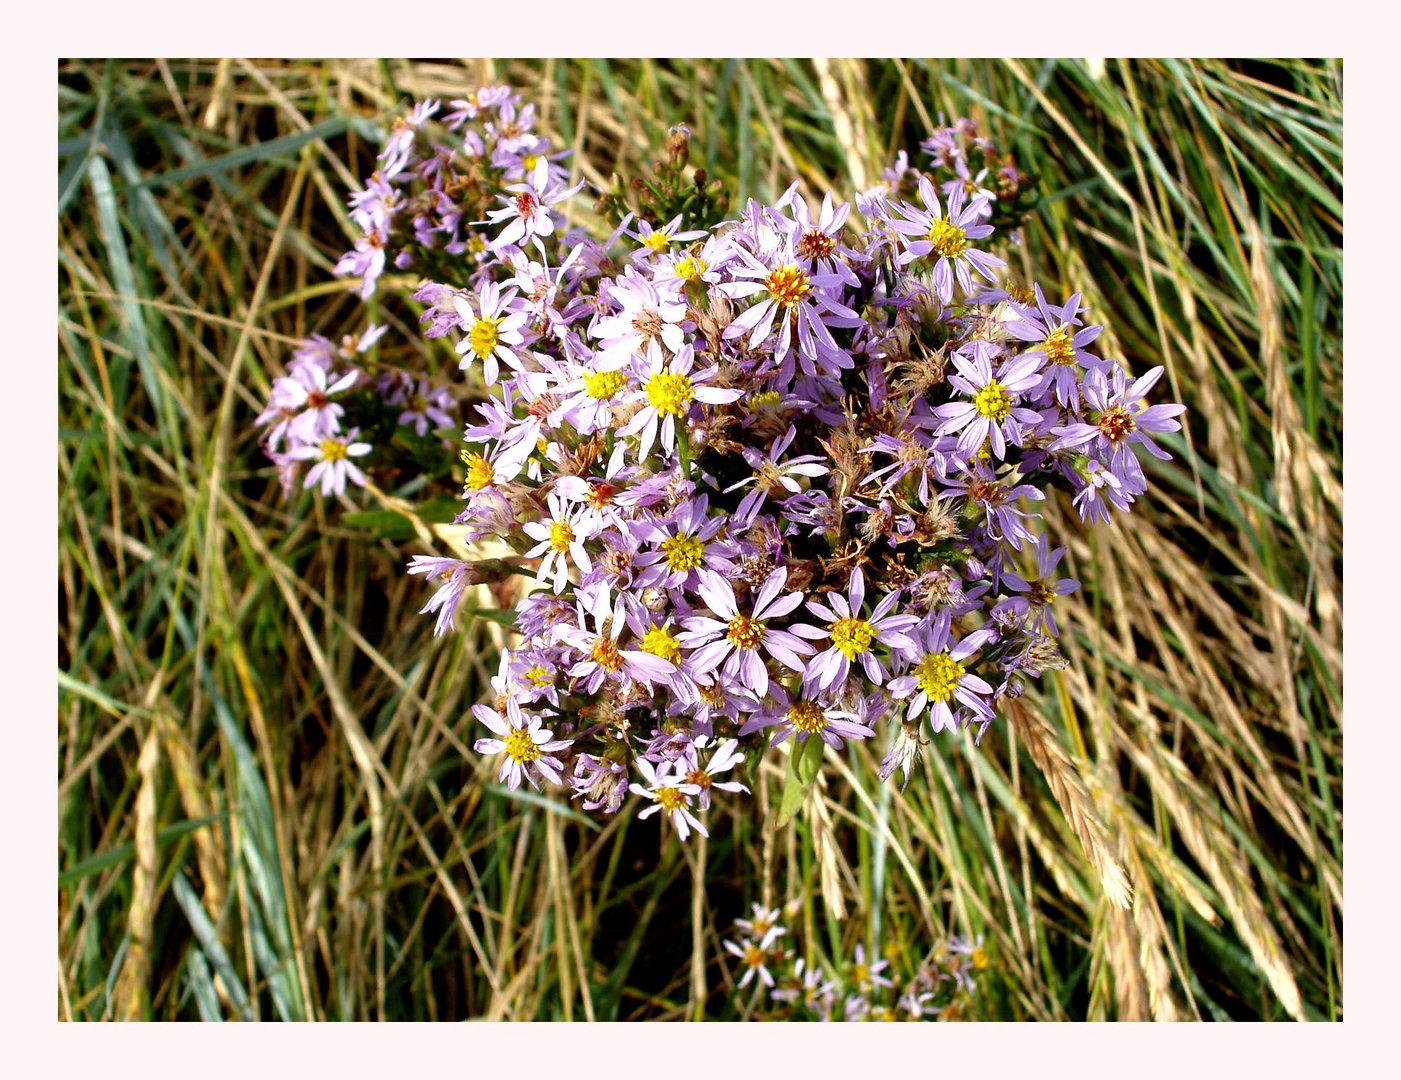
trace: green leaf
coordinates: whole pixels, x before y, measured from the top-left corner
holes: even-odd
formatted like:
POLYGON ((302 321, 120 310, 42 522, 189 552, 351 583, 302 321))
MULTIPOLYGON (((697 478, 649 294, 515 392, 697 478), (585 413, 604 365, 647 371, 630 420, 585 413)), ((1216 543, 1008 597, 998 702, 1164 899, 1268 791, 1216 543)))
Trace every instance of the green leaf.
POLYGON ((341 521, 349 527, 363 529, 373 534, 377 539, 408 540, 417 535, 412 521, 406 516, 398 512, 387 510, 373 510, 346 514, 341 521))
POLYGON ((462 612, 465 616, 484 618, 510 628, 515 629, 516 613, 514 609, 492 608, 483 608, 463 607, 462 612))
POLYGON ((820 771, 824 744, 820 737, 809 737, 805 742, 794 746, 788 757, 788 764, 784 787, 782 791, 778 821, 780 827, 788 823, 800 810, 820 771))

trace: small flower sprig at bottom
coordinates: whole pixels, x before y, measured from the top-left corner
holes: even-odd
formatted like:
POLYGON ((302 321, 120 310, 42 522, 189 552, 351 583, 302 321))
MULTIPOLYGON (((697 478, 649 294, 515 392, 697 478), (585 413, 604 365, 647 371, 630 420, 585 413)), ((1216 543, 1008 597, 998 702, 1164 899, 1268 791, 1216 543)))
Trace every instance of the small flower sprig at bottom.
POLYGON ((738 989, 755 986, 751 1017, 760 1020, 811 1021, 951 1021, 971 1018, 977 1014, 979 984, 992 968, 991 956, 979 937, 973 941, 952 935, 906 973, 897 970, 889 957, 877 959, 858 943, 846 963, 808 965, 786 923, 799 906, 792 902, 780 910, 753 903, 751 917, 736 919, 732 936, 722 943, 729 962, 738 969, 738 989))

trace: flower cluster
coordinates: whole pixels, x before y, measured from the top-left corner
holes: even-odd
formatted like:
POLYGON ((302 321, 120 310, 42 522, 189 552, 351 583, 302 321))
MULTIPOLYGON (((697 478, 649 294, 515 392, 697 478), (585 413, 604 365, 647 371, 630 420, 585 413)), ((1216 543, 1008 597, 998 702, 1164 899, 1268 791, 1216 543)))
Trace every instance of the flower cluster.
MULTIPOLYGON (((563 787, 587 809, 612 814, 630 801, 662 817, 683 837, 700 830, 714 789, 738 794, 767 746, 887 739, 880 775, 909 774, 929 732, 983 729, 1028 680, 1060 665, 1054 603, 1076 587, 1034 507, 1058 487, 1089 522, 1126 510, 1148 487, 1139 452, 1165 457, 1154 437, 1177 429, 1182 406, 1147 403, 1161 368, 1136 378, 1098 352, 1102 334, 1077 294, 1053 303, 1038 284, 1018 285, 997 253, 996 205, 1008 186, 970 166, 970 144, 956 124, 928 144, 929 172, 898 162, 879 186, 847 202, 830 192, 814 205, 794 185, 768 206, 751 200, 734 220, 642 222, 629 216, 605 239, 565 226, 566 174, 513 92, 494 86, 452 105, 445 144, 428 139, 431 101, 399 124, 355 210, 380 254, 414 222, 395 264, 444 268, 416 291, 427 336, 454 338, 465 378, 489 392, 464 434, 466 538, 503 540, 535 582, 513 612, 517 639, 503 652, 478 752, 498 757, 503 781, 563 787)), ((410 569, 438 583, 429 605, 441 633, 480 574, 468 560, 419 555, 410 569)), ((340 266, 372 287, 379 263, 353 251, 340 266)), ((977 160, 1004 162, 980 139, 977 160)))
POLYGON ((786 913, 796 911, 796 904, 780 910, 753 903, 751 917, 735 919, 733 936, 721 943, 731 963, 739 969, 738 988, 762 988, 756 1011, 757 1019, 792 1021, 953 1021, 965 1018, 973 1009, 979 979, 990 969, 991 959, 980 937, 974 941, 952 936, 906 974, 894 969, 891 959, 868 956, 865 945, 857 944, 848 963, 822 966, 799 957, 783 921, 786 913))

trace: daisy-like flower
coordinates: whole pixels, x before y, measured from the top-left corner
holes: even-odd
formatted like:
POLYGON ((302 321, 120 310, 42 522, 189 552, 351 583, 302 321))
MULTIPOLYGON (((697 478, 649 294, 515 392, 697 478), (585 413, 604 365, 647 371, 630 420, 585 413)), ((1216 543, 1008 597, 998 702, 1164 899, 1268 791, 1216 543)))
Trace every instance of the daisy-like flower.
POLYGON ((257 419, 260 424, 276 418, 280 421, 269 434, 269 441, 284 434, 302 442, 312 442, 339 432, 344 407, 331 398, 354 386, 360 374, 354 368, 339 376, 315 363, 297 363, 288 375, 274 380, 270 409, 257 419))
POLYGON ((759 939, 764 938, 776 930, 775 937, 787 934, 787 929, 781 924, 782 910, 777 908, 769 909, 758 903, 751 902, 751 915, 750 919, 738 918, 734 919, 734 925, 744 936, 759 939))
POLYGON ((427 120, 437 113, 441 103, 435 100, 426 100, 417 103, 409 115, 394 118, 390 135, 379 155, 381 175, 387 179, 395 176, 410 164, 416 136, 427 120))
POLYGON ((814 735, 836 749, 843 749, 845 739, 864 739, 875 735, 874 729, 861 721, 857 714, 821 697, 794 696, 778 683, 772 683, 762 706, 740 729, 740 736, 768 728, 775 729, 769 745, 775 746, 792 736, 799 745, 814 735))
MULTIPOLYGON (((705 765, 698 764, 686 773, 685 780, 701 789, 696 801, 701 811, 709 809, 712 789, 733 792, 750 792, 744 784, 736 780, 723 781, 715 779, 744 760, 745 754, 739 751, 737 739, 727 739, 716 746, 705 765)), ((695 747, 699 750, 706 750, 712 740, 702 734, 695 741, 695 747)))
POLYGON ((606 754, 603 758, 581 752, 576 759, 574 772, 568 779, 573 791, 571 798, 584 798, 583 807, 587 810, 600 809, 605 813, 617 813, 630 787, 627 776, 627 767, 624 762, 610 759, 606 754))
POLYGON ((751 447, 744 447, 743 456, 754 471, 724 490, 730 492, 752 484, 754 489, 745 495, 735 513, 737 522, 749 522, 763 504, 766 498, 798 494, 802 489, 796 477, 817 478, 829 472, 819 455, 800 455, 783 462, 782 456, 796 438, 796 427, 790 425, 786 433, 774 441, 767 454, 751 447))
POLYGON ((1170 455, 1157 446, 1148 435, 1180 431, 1181 424, 1174 418, 1186 411, 1182 404, 1145 405, 1144 398, 1165 372, 1162 366, 1155 367, 1130 384, 1124 369, 1116 365, 1110 375, 1092 371, 1083 381, 1084 400, 1089 409, 1088 422, 1079 422, 1052 429, 1060 438, 1050 446, 1052 450, 1085 448, 1098 453, 1123 480, 1125 476, 1126 459, 1132 459, 1131 446, 1141 444, 1152 456, 1169 461, 1170 455))
POLYGON ((600 341, 599 360, 606 362, 612 359, 626 359, 637 353, 644 354, 654 366, 662 360, 662 348, 673 354, 680 350, 684 342, 682 325, 686 318, 687 306, 672 289, 659 287, 629 267, 622 278, 611 285, 608 295, 621 311, 597 321, 593 333, 600 341))
POLYGON ((582 681, 581 689, 585 694, 596 694, 606 681, 613 685, 639 683, 649 687, 671 684, 678 672, 676 665, 668 659, 637 648, 621 647, 620 640, 627 625, 623 596, 619 595, 611 609, 606 603, 606 594, 602 594, 603 601, 587 611, 581 604, 576 607, 577 623, 571 626, 561 623, 554 628, 556 638, 578 651, 582 658, 568 670, 570 678, 582 681), (594 630, 587 629, 591 620, 594 630))
POLYGON ((1076 292, 1059 307, 1047 303, 1040 285, 1034 285, 1035 306, 1013 305, 1019 317, 1008 321, 1004 325, 1012 336, 1032 346, 1021 355, 1041 357, 1044 362, 1042 380, 1033 395, 1040 398, 1048 388, 1053 390, 1057 403, 1070 409, 1078 404, 1078 392, 1082 371, 1101 371, 1106 365, 1101 358, 1086 349, 1104 330, 1100 325, 1083 326, 1079 318, 1081 294, 1076 292))
POLYGON ((959 641, 952 640, 950 615, 945 611, 939 613, 920 639, 908 673, 890 681, 889 691, 896 700, 911 699, 906 714, 907 720, 914 722, 929 710, 933 732, 957 729, 954 708, 963 705, 979 718, 990 716, 993 688, 984 680, 968 671, 965 662, 994 636, 991 630, 976 631, 959 641))
POLYGON ((412 390, 406 393, 400 402, 404 407, 398 418, 399 425, 412 425, 417 435, 424 436, 431 425, 436 428, 449 428, 455 425, 449 410, 456 404, 448 387, 433 388, 426 380, 420 379, 412 390))
POLYGON ((701 571, 699 593, 714 617, 696 616, 681 619, 687 632, 680 636, 682 647, 692 651, 684 665, 693 677, 705 676, 723 664, 722 673, 728 683, 738 683, 762 700, 768 692, 770 684, 766 662, 760 650, 795 672, 803 670, 803 657, 811 655, 814 649, 791 632, 773 628, 768 622, 789 615, 802 601, 802 592, 782 594, 789 572, 782 566, 768 575, 756 594, 750 614, 741 614, 731 582, 710 571, 701 571))
POLYGON ((882 973, 889 967, 889 960, 882 959, 870 964, 867 960, 864 945, 856 944, 851 972, 851 982, 861 993, 870 994, 877 988, 889 988, 893 986, 892 980, 882 973))
POLYGON ((654 550, 638 556, 633 565, 643 569, 636 579, 639 587, 654 586, 671 590, 695 585, 699 572, 706 570, 725 576, 733 574, 734 566, 728 557, 736 553, 733 546, 716 539, 726 524, 725 517, 708 515, 708 497, 704 495, 683 504, 667 519, 636 524, 633 531, 643 540, 657 545, 654 550))
POLYGON ((969 245, 970 241, 984 239, 994 231, 992 226, 981 223, 983 201, 978 199, 969 204, 961 188, 952 192, 947 201, 947 213, 942 207, 936 190, 927 177, 921 175, 918 186, 925 210, 901 202, 895 207, 904 220, 892 217, 888 222, 897 232, 918 238, 908 242, 898 261, 902 267, 920 258, 929 257, 935 259, 932 277, 934 290, 943 304, 951 303, 955 277, 966 294, 974 291, 971 270, 991 281, 995 279, 995 268, 1005 265, 1004 260, 969 245))
POLYGON ((770 988, 775 987, 775 980, 767 965, 779 963, 784 957, 784 949, 776 944, 782 928, 775 927, 758 939, 744 938, 738 943, 727 938, 723 943, 723 948, 738 958, 744 970, 738 984, 739 988, 744 988, 757 977, 762 984, 770 988))
POLYGON ((641 367, 634 360, 634 373, 641 386, 645 404, 627 425, 617 433, 622 436, 640 435, 637 462, 647 460, 660 431, 661 445, 668 455, 675 452, 677 419, 684 425, 694 403, 723 404, 737 400, 744 392, 739 389, 724 389, 704 385, 719 372, 719 364, 694 372, 695 355, 693 347, 687 343, 667 363, 658 355, 641 367))
POLYGON ((1005 571, 1001 577, 1006 587, 1017 594, 1002 601, 999 607, 1016 615, 1019 621, 1027 622, 1031 629, 1043 627, 1054 637, 1060 635, 1051 607, 1057 597, 1068 595, 1079 588, 1079 581, 1071 578, 1054 578, 1054 571, 1066 552, 1064 546, 1052 550, 1046 537, 1042 536, 1036 542, 1037 579, 1026 579, 1011 571, 1005 571))
POLYGON ((572 746, 572 740, 552 740, 552 730, 542 728, 540 716, 523 712, 515 698, 507 698, 505 716, 484 704, 473 705, 473 715, 499 737, 478 739, 473 748, 478 754, 503 756, 497 782, 506 782, 510 790, 518 789, 523 778, 538 790, 541 777, 553 784, 562 786, 563 763, 552 754, 572 746))
POLYGON ((572 377, 560 384, 556 392, 562 403, 547 419, 552 428, 568 422, 581 436, 613 428, 613 408, 636 387, 627 359, 615 357, 608 362, 596 357, 587 363, 570 369, 572 377))
POLYGON ((550 518, 548 522, 526 522, 523 526, 525 533, 538 543, 525 554, 529 558, 544 556, 537 575, 537 580, 544 584, 552 582, 555 595, 562 593, 569 583, 569 567, 571 562, 584 574, 592 568, 592 562, 583 544, 591 536, 583 507, 571 508, 559 494, 552 490, 547 497, 550 518))
POLYGON ((464 487, 464 498, 471 499, 477 494, 510 482, 519 476, 535 447, 533 442, 522 441, 509 445, 498 444, 488 448, 485 454, 467 450, 461 451, 461 458, 468 469, 464 487))
POLYGON ((707 230, 680 230, 683 215, 678 215, 661 227, 654 229, 649 222, 639 219, 637 223, 638 227, 636 232, 629 230, 628 234, 639 242, 641 249, 632 256, 636 260, 646 260, 668 253, 673 245, 703 238, 708 236, 707 230))
POLYGON ((343 435, 327 435, 313 443, 292 448, 289 455, 294 459, 315 461, 304 481, 304 486, 309 488, 320 481, 322 496, 343 495, 348 481, 364 488, 366 476, 351 459, 369 454, 372 448, 370 444, 355 440, 359 430, 353 429, 343 435))
POLYGON ((630 789, 653 802, 637 815, 642 819, 663 811, 684 842, 692 829, 706 837, 709 833, 691 811, 692 800, 699 796, 702 790, 699 785, 688 782, 685 777, 659 772, 653 764, 645 758, 639 757, 634 761, 646 785, 632 784, 630 789))
POLYGON ((884 683, 888 673, 874 651, 875 644, 884 644, 892 648, 911 648, 915 644, 906 632, 916 626, 920 620, 914 615, 892 615, 901 592, 892 592, 882 599, 868 618, 862 616, 865 598, 864 573, 856 566, 850 575, 847 597, 835 592, 826 594, 831 606, 814 599, 807 602, 807 609, 828 623, 826 629, 804 625, 793 628, 797 635, 815 641, 828 640, 828 647, 810 660, 805 667, 803 677, 805 691, 824 690, 845 684, 854 663, 859 662, 867 677, 878 687, 884 683))
POLYGON ((979 505, 986 518, 985 526, 990 539, 1009 543, 1015 550, 1020 550, 1024 542, 1035 539, 1026 522, 1038 516, 1020 508, 1019 501, 1023 499, 1045 500, 1045 493, 1032 483, 1013 484, 998 477, 988 465, 977 459, 970 465, 956 458, 952 464, 958 472, 947 481, 946 496, 962 494, 979 505))
POLYGON ((564 189, 551 177, 550 162, 542 157, 524 183, 507 186, 504 190, 512 194, 497 197, 505 204, 501 209, 490 212, 487 219, 490 224, 506 224, 490 246, 498 250, 511 245, 522 246, 533 238, 552 236, 555 230, 555 222, 550 208, 571 197, 583 187, 583 181, 571 188, 564 189))
POLYGON ((454 614, 466 589, 480 582, 472 563, 457 559, 422 555, 414 555, 408 567, 408 574, 423 574, 429 580, 436 578, 441 579, 443 583, 420 611, 421 615, 437 611, 434 634, 438 636, 454 628, 454 614))
POLYGON ((481 363, 486 384, 495 385, 499 375, 499 361, 518 371, 522 366, 522 360, 515 350, 524 344, 520 329, 528 319, 525 314, 513 309, 517 292, 514 287, 503 289, 494 283, 486 282, 480 288, 475 309, 469 298, 458 294, 453 300, 465 336, 456 349, 463 357, 460 366, 465 370, 474 360, 481 363))
POLYGON ((969 349, 954 352, 953 362, 959 374, 949 377, 950 384, 960 392, 972 397, 972 402, 952 402, 939 406, 934 412, 940 421, 936 434, 943 435, 958 432, 958 451, 966 457, 976 453, 986 443, 990 443, 992 453, 999 461, 1005 457, 1007 442, 1019 446, 1023 442, 1021 424, 1039 424, 1040 414, 1017 405, 1016 400, 1040 384, 1041 357, 1027 354, 1005 361, 995 372, 992 364, 997 352, 996 346, 984 341, 974 341, 969 349))
POLYGON ((795 255, 809 267, 823 273, 835 274, 848 286, 859 287, 861 281, 851 269, 850 262, 864 263, 867 259, 842 242, 842 231, 850 212, 851 204, 844 202, 835 207, 831 191, 825 192, 818 217, 814 220, 805 199, 797 193, 798 183, 794 182, 775 205, 775 209, 790 208, 793 215, 791 223, 784 219, 779 220, 779 226, 790 234, 795 255))
POLYGON ((884 782, 898 769, 903 769, 904 776, 901 788, 902 792, 907 786, 914 763, 922 752, 926 742, 921 736, 918 723, 901 723, 897 731, 895 741, 891 749, 882 760, 879 767, 879 778, 884 782))
POLYGON ((836 344, 828 325, 847 326, 860 324, 859 316, 829 295, 828 290, 839 290, 843 279, 835 273, 813 273, 801 266, 791 239, 786 238, 778 248, 762 259, 741 248, 736 248, 736 261, 730 266, 734 280, 719 287, 728 297, 739 299, 758 295, 758 301, 733 320, 722 334, 728 340, 747 335, 748 348, 755 351, 777 330, 774 359, 779 365, 776 379, 786 386, 794 372, 792 354, 795 348, 801 370, 809 376, 836 375, 853 365, 850 356, 836 344))

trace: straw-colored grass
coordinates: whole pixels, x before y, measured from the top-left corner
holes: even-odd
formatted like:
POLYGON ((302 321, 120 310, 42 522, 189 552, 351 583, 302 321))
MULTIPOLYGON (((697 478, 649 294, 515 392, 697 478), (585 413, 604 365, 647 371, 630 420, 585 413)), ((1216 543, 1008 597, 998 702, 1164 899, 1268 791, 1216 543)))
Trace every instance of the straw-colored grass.
MULTIPOLYGON (((1341 1018, 1341 65, 1293 62, 562 61, 458 64, 223 60, 60 64, 59 1015, 65 1018, 735 1018, 749 1008, 717 943, 747 902, 798 900, 812 962, 841 963, 858 940, 913 962, 949 934, 985 935, 997 968, 977 1011, 983 1018, 1341 1018), (897 147, 912 148, 938 118, 971 113, 1040 180, 1045 198, 1018 256, 1053 295, 1081 289, 1133 370, 1166 364, 1162 392, 1188 404, 1187 427, 1133 515, 1112 528, 1080 529, 1063 504, 1046 508, 1084 590, 1058 607, 1068 662, 982 738, 940 737, 902 795, 875 779, 876 748, 829 755, 818 793, 791 825, 775 830, 782 763, 766 765, 754 800, 729 804, 711 820, 711 840, 682 849, 648 821, 584 819, 565 800, 504 792, 467 747, 503 628, 481 619, 436 642, 406 558, 438 540, 376 541, 318 499, 280 500, 250 422, 296 337, 358 329, 366 315, 330 267, 351 238, 344 191, 370 168, 381 118, 413 96, 457 96, 485 77, 510 78, 541 103, 543 126, 574 150, 577 174, 597 184, 645 165, 673 122, 692 124, 698 161, 736 193, 772 198, 797 176, 811 192, 870 183, 897 147)), ((422 342, 399 274, 371 312, 392 327, 384 358, 451 372, 452 354, 422 342)))

